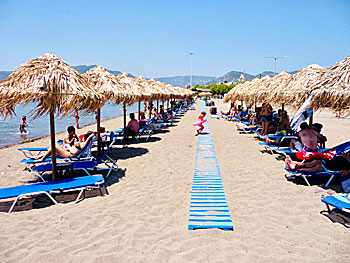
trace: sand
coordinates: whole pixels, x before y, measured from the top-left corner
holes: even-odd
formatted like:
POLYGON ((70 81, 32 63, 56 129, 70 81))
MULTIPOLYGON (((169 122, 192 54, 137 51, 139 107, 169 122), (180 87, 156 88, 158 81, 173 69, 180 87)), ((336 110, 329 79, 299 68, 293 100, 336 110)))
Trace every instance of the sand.
MULTIPOLYGON (((251 135, 239 135, 233 122, 208 118, 215 146, 227 200, 235 231, 224 231, 217 229, 188 231, 188 224, 191 187, 195 165, 196 145, 195 128, 191 125, 200 113, 198 102, 195 110, 189 111, 172 127, 154 135, 150 142, 131 144, 126 148, 115 146, 113 153, 121 169, 107 180, 109 194, 101 197, 96 194, 76 204, 71 202, 38 209, 30 209, 30 201, 25 202, 11 214, 0 212, 0 241, 1 262, 188 262, 350 262, 350 237, 348 229, 319 213, 326 208, 314 190, 321 189, 318 185, 307 186, 301 181, 287 181, 284 176, 283 162, 277 161, 274 156, 260 153, 258 144, 251 135)), ((24 156, 16 149, 24 146, 23 144, 0 149, 0 187, 13 186, 35 181, 37 177, 23 170, 24 166, 19 162, 24 156)), ((349 140, 348 132, 350 120, 318 117, 314 120, 325 124, 323 132, 328 138, 327 147, 349 140)), ((122 119, 118 118, 103 122, 108 131, 122 126, 122 119)), ((47 137, 24 145, 27 147, 47 146, 50 141, 47 137)), ((229 105, 217 101, 218 110, 227 109, 229 105)), ((83 128, 78 133, 93 129, 92 126, 83 128)), ((320 116, 333 116, 327 112, 320 112, 320 116)), ((1 201, 0 206, 8 207, 8 203, 1 201)))

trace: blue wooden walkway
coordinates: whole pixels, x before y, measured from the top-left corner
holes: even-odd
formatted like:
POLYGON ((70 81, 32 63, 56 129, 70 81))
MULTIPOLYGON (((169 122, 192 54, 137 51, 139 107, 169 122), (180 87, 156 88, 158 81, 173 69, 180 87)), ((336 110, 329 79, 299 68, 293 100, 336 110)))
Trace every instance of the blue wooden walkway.
MULTIPOLYGON (((195 169, 191 195, 191 203, 188 230, 214 228, 219 228, 225 230, 233 230, 233 224, 230 215, 222 183, 220 171, 215 151, 213 140, 210 131, 209 123, 208 121, 204 123, 205 128, 203 134, 197 135, 197 144, 196 165, 195 169)), ((205 111, 204 105, 201 103, 201 111, 205 111)))

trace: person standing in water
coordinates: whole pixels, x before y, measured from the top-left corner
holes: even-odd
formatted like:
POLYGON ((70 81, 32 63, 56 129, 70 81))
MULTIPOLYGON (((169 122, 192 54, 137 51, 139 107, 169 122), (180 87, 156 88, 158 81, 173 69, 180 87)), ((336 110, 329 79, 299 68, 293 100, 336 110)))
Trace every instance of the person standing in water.
POLYGON ((20 127, 20 131, 21 135, 23 133, 27 133, 27 130, 24 128, 29 125, 28 124, 26 121, 26 116, 24 115, 21 120, 20 127))
POLYGON ((73 117, 75 117, 76 125, 76 129, 79 129, 79 114, 77 110, 75 110, 75 114, 74 112, 73 117))

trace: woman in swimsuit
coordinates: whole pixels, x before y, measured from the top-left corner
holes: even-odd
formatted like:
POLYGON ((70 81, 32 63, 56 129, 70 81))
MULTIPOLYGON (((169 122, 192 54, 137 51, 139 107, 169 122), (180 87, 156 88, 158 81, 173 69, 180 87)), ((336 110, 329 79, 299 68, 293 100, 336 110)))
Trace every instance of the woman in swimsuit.
POLYGON ((261 118, 262 125, 262 129, 260 134, 263 135, 267 135, 269 126, 271 121, 272 106, 268 103, 263 103, 262 106, 260 114, 261 118))
POLYGON ((24 133, 28 133, 27 132, 25 128, 28 124, 27 124, 26 120, 26 116, 24 115, 21 120, 20 127, 20 131, 21 135, 24 131, 24 133))
MULTIPOLYGON (((58 157, 65 158, 69 158, 76 157, 91 141, 95 136, 96 135, 95 133, 91 133, 91 134, 87 139, 86 141, 82 142, 78 142, 71 146, 66 147, 56 146, 56 156, 58 157)), ((43 160, 47 158, 51 155, 51 149, 49 149, 44 155, 36 157, 35 159, 39 160, 43 160)))

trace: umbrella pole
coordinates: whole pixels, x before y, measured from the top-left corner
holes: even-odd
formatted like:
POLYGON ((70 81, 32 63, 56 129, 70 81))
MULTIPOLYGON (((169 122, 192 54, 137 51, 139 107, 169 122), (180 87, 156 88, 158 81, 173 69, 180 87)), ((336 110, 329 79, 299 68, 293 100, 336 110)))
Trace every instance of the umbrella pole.
POLYGON ((140 116, 141 106, 141 101, 139 101, 138 104, 138 120, 140 120, 140 116))
POLYGON ((309 118, 309 126, 311 129, 313 122, 313 116, 312 114, 309 118))
POLYGON ((152 113, 152 99, 151 102, 149 104, 149 119, 151 119, 152 113))
POLYGON ((97 132, 98 148, 98 157, 100 157, 101 153, 101 146, 100 131, 100 113, 101 109, 99 108, 97 111, 97 132))
POLYGON ((284 125, 285 127, 284 122, 285 116, 284 107, 284 103, 282 103, 282 109, 281 124, 281 130, 284 130, 284 125))
POLYGON ((56 179, 57 172, 56 169, 56 151, 55 132, 55 127, 54 114, 55 112, 53 108, 51 108, 50 111, 50 128, 51 146, 52 164, 52 181, 55 181, 56 179))
POLYGON ((125 131, 126 127, 126 103, 124 103, 123 106, 123 115, 124 129, 124 144, 126 141, 125 131))
POLYGON ((157 111, 159 114, 159 100, 157 100, 157 111))

